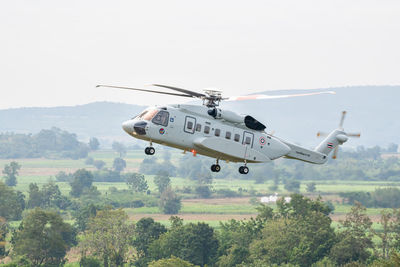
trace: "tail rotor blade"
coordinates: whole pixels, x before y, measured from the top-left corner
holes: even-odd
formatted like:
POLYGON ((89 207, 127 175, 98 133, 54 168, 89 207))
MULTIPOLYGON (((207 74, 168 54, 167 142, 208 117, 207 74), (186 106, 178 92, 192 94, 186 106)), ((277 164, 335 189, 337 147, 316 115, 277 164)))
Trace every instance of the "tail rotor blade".
POLYGON ((339 126, 339 129, 343 129, 343 125, 345 117, 347 112, 346 111, 342 111, 342 114, 339 126))
POLYGON ((339 148, 339 146, 336 146, 336 147, 332 156, 332 159, 336 159, 337 157, 338 152, 339 148))
POLYGON ((360 138, 361 134, 362 133, 346 133, 347 136, 352 137, 360 138))

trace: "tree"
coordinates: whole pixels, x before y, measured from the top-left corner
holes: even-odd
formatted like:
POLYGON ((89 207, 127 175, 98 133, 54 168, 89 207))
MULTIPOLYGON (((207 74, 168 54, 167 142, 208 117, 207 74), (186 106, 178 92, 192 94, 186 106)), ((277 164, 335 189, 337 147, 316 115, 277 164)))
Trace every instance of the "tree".
POLYGON ((101 170, 106 164, 104 161, 100 160, 95 160, 94 159, 93 164, 96 168, 97 170, 101 170))
POLYGON ((17 191, 16 193, 13 189, 14 188, 9 187, 0 181, 0 217, 2 217, 6 219, 7 220, 17 220, 21 219, 21 216, 23 208, 20 198, 17 191))
POLYGON ((112 144, 112 149, 119 153, 119 157, 121 158, 126 154, 127 150, 124 144, 114 141, 112 144))
POLYGON ((137 249, 138 259, 135 263, 135 265, 140 266, 147 266, 148 260, 148 248, 151 243, 159 238, 162 233, 168 232, 165 226, 159 223, 154 221, 154 219, 150 218, 141 218, 136 224, 135 233, 135 237, 132 243, 135 248, 137 249))
POLYGON ((127 214, 122 210, 106 210, 98 211, 96 216, 90 219, 89 222, 88 227, 80 244, 80 246, 84 255, 88 252, 102 259, 104 267, 115 266, 122 266, 127 260, 127 256, 131 241, 132 236, 134 233, 134 225, 129 223, 127 214))
POLYGON ((209 185, 199 185, 195 187, 195 191, 198 196, 202 198, 209 198, 211 196, 211 192, 210 187, 209 185))
POLYGON ((19 228, 15 233, 13 237, 13 250, 16 255, 25 256, 32 262, 34 266, 54 265, 58 266, 64 258, 69 247, 75 244, 75 233, 71 225, 64 222, 60 215, 54 212, 41 210, 37 208, 29 213, 22 222, 19 228))
POLYGON ((307 189, 306 187, 307 192, 311 192, 309 193, 315 192, 316 188, 316 183, 312 182, 312 183, 307 184, 307 189))
POLYGON ((129 187, 129 188, 135 192, 137 192, 142 193, 147 191, 148 189, 148 185, 146 180, 145 179, 144 175, 137 173, 131 173, 126 176, 126 183, 129 187))
POLYGON ((165 214, 177 214, 179 211, 181 207, 181 198, 177 196, 173 190, 172 191, 171 187, 167 187, 163 192, 161 195, 160 200, 160 208, 163 212, 165 214))
POLYGON ((93 180, 93 176, 92 173, 84 169, 79 169, 73 174, 73 178, 72 182, 70 182, 71 189, 70 194, 75 197, 80 197, 84 191, 85 189, 89 189, 92 185, 93 180))
POLYGON ((292 199, 290 203, 286 203, 282 200, 277 202, 278 209, 272 218, 270 212, 266 212, 268 218, 266 221, 261 238, 254 240, 250 247, 250 258, 254 261, 269 263, 263 265, 268 265, 288 263, 300 266, 309 266, 327 256, 335 240, 335 234, 334 230, 331 226, 331 220, 329 216, 330 209, 318 199, 315 201, 298 194, 291 194, 292 199))
POLYGON ((93 137, 92 137, 89 142, 89 144, 88 144, 90 149, 93 151, 98 150, 100 145, 100 144, 97 138, 93 137))
POLYGON ((339 230, 341 230, 338 235, 338 242, 331 248, 330 256, 337 264, 342 265, 355 261, 365 262, 370 257, 370 249, 373 248, 372 236, 373 236, 371 227, 372 223, 371 219, 366 214, 366 208, 362 206, 359 202, 356 202, 355 206, 353 206, 350 212, 346 215, 346 219, 340 222, 339 230))
POLYGON ((215 262, 217 254, 218 245, 218 241, 214 232, 214 229, 207 224, 203 223, 198 223, 196 224, 190 223, 185 225, 173 228, 152 243, 149 248, 149 253, 154 260, 171 257, 173 255, 182 259, 190 262, 193 264, 203 266, 208 265, 212 266, 215 262))
POLYGON ((16 186, 17 182, 17 180, 18 170, 22 167, 17 162, 13 161, 9 164, 6 164, 2 172, 5 176, 4 175, 5 180, 5 184, 9 186, 16 186))
POLYGON ((5 218, 1 217, 0 218, 0 258, 4 256, 6 251, 5 250, 6 240, 6 236, 8 232, 8 229, 7 224, 5 218))
POLYGON ((118 172, 122 172, 126 167, 126 161, 121 158, 115 158, 113 162, 113 166, 114 170, 118 172))
POLYGON ((75 226, 79 232, 82 232, 86 230, 87 226, 88 223, 90 219, 96 216, 97 212, 103 209, 103 207, 92 204, 83 207, 81 207, 73 213, 73 216, 75 220, 75 226))
POLYGON ((149 267, 196 267, 196 266, 187 261, 181 259, 174 256, 170 256, 172 257, 167 259, 162 259, 155 261, 150 262, 149 267))
POLYGON ((46 208, 53 208, 66 209, 71 205, 71 201, 67 197, 62 195, 58 187, 55 183, 50 181, 49 183, 43 185, 40 190, 36 183, 31 183, 29 186, 29 196, 27 204, 28 208, 33 208, 37 207, 46 208))
POLYGON ((300 187, 300 183, 299 181, 291 180, 287 180, 284 186, 284 188, 288 191, 295 192, 299 192, 300 187))
POLYGON ((161 171, 155 176, 154 180, 154 184, 155 183, 157 187, 159 192, 161 193, 169 186, 171 181, 167 172, 163 171, 161 171))

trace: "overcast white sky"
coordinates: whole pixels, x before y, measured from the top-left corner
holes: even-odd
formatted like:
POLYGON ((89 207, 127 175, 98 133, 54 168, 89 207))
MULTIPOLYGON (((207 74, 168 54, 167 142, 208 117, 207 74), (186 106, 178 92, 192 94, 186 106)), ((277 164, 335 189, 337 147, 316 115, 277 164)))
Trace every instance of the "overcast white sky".
POLYGON ((229 0, 177 1, 134 1, 70 0, 66 1, 46 0, 1 0, 0 5, 0 75, 1 89, 0 108, 36 106, 74 105, 103 100, 124 102, 133 104, 174 103, 176 99, 164 96, 96 88, 96 84, 100 83, 140 87, 152 83, 163 83, 198 90, 207 87, 220 88, 227 95, 247 94, 266 90, 316 88, 356 85, 400 85, 400 0, 345 0, 237 1, 229 0))

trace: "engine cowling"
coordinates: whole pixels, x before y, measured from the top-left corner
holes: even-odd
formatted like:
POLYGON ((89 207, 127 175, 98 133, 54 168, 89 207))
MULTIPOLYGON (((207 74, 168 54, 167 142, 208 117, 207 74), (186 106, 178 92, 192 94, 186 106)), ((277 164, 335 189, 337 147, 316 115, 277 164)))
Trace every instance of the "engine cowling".
POLYGON ((241 123, 245 124, 248 128, 259 131, 262 131, 267 127, 261 123, 251 116, 247 115, 240 115, 236 113, 231 111, 223 110, 216 108, 215 108, 213 109, 208 110, 208 114, 216 119, 222 119, 229 122, 234 123, 241 123))
POLYGON ((230 122, 235 123, 244 123, 245 116, 237 114, 237 113, 230 111, 213 108, 215 109, 212 109, 208 110, 208 114, 216 119, 223 119, 230 122))

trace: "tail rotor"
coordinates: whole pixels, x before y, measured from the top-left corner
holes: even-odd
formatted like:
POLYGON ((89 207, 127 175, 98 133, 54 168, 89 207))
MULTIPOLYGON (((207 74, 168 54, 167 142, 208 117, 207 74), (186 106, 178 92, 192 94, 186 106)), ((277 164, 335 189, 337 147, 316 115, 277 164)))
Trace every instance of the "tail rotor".
POLYGON ((346 133, 344 130, 343 126, 345 118, 347 113, 346 111, 342 111, 341 118, 340 120, 338 129, 333 132, 334 133, 328 134, 323 132, 319 132, 317 133, 317 137, 327 137, 323 143, 317 148, 317 150, 326 154, 329 154, 330 151, 325 148, 324 147, 324 143, 326 143, 327 148, 330 149, 334 147, 334 150, 332 156, 333 159, 336 159, 338 154, 339 146, 348 140, 348 137, 354 137, 358 138, 362 135, 359 133, 346 133))

